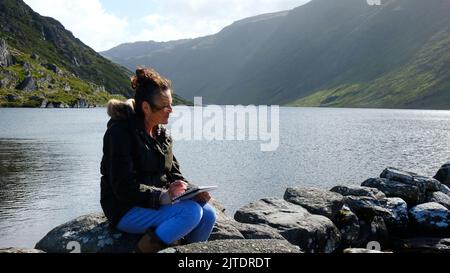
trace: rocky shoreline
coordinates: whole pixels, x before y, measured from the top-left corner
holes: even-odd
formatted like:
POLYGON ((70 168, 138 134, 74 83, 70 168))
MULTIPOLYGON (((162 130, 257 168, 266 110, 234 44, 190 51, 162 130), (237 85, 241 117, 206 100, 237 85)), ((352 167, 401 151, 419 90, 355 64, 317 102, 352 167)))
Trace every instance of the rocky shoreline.
MULTIPOLYGON (((378 178, 372 178, 365 181, 359 186, 349 186, 339 185, 329 190, 303 187, 287 188, 283 198, 265 198, 247 205, 238 210, 232 218, 226 214, 225 208, 217 201, 212 202, 217 211, 217 221, 209 242, 171 247, 162 251, 164 253, 383 253, 403 253, 407 252, 432 253, 450 253, 450 164, 444 164, 434 178, 392 168, 385 169, 378 178)), ((104 215, 100 213, 83 216, 55 228, 36 244, 35 250, 16 249, 18 253, 31 252, 67 253, 72 252, 95 253, 130 253, 140 236, 121 233, 110 228, 104 215)), ((15 249, 11 248, 0 252, 12 253, 15 249)))

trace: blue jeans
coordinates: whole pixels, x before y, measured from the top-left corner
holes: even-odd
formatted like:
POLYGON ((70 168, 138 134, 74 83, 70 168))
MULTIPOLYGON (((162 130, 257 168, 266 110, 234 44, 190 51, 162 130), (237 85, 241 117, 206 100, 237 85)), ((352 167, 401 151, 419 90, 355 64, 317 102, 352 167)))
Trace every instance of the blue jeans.
POLYGON ((162 206, 159 210, 148 209, 135 207, 126 213, 117 226, 118 229, 124 232, 134 234, 144 234, 150 228, 155 228, 156 235, 164 242, 168 245, 184 237, 188 243, 202 242, 207 241, 211 233, 216 220, 216 215, 215 210, 210 204, 200 204, 191 200, 185 200, 175 204, 162 206))

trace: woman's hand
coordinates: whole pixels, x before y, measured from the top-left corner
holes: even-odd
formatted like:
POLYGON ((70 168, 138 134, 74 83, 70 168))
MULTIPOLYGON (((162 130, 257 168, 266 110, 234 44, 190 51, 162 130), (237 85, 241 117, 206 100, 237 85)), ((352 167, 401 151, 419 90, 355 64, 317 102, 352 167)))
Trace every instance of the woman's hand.
POLYGON ((194 197, 194 200, 198 202, 199 203, 207 203, 211 200, 211 196, 210 196, 209 192, 203 192, 194 197))
POLYGON ((185 182, 181 180, 178 180, 172 183, 171 184, 168 191, 170 196, 172 199, 184 193, 187 189, 188 184, 185 182))

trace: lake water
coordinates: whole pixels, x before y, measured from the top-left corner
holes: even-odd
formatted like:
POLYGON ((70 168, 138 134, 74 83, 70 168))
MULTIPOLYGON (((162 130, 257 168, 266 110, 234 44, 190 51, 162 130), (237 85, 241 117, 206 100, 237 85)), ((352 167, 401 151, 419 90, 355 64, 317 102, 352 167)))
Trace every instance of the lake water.
MULTIPOLYGON (((450 111, 296 108, 280 108, 280 146, 275 152, 261 152, 260 143, 253 141, 176 141, 174 149, 185 176, 196 183, 205 185, 216 184, 221 187, 212 195, 225 205, 230 216, 239 208, 253 201, 267 197, 282 197, 286 187, 299 185, 320 187, 328 189, 337 184, 349 184, 358 185, 368 178, 378 176, 386 166, 393 166, 433 176, 441 165, 450 160, 450 111)), ((102 140, 108 118, 104 109, 0 109, 0 247, 34 247, 35 243, 54 227, 84 214, 101 211, 99 203, 99 166, 102 154, 102 140)))

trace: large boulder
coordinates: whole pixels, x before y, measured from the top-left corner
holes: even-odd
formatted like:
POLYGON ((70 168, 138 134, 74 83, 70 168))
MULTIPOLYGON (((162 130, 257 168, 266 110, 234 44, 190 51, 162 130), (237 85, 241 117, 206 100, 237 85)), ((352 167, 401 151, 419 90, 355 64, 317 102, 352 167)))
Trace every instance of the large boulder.
POLYGON ((238 222, 253 224, 262 224, 267 225, 278 230, 281 235, 293 244, 300 246, 302 250, 311 253, 321 252, 322 253, 330 253, 338 248, 340 241, 340 236, 339 231, 330 219, 323 216, 310 214, 305 208, 277 198, 268 198, 250 204, 238 210, 234 217, 238 222))
POLYGON ((388 229, 392 232, 398 233, 407 230, 409 222, 408 211, 407 203, 403 199, 399 198, 388 198, 381 200, 381 206, 387 209, 390 213, 390 215, 384 217, 388 229))
POLYGON ((450 196, 440 191, 438 192, 434 192, 430 194, 427 201, 429 202, 433 202, 438 203, 450 210, 450 196))
POLYGON ((210 241, 219 240, 242 239, 271 239, 286 240, 278 232, 277 230, 268 226, 247 224, 241 223, 228 216, 223 205, 214 200, 210 202, 216 208, 216 221, 209 239, 210 241))
POLYGON ((334 219, 337 214, 344 204, 343 200, 343 196, 337 193, 321 189, 316 188, 302 187, 296 187, 294 188, 287 188, 284 195, 284 200, 294 204, 299 205, 308 210, 310 213, 324 216, 330 219, 334 219))
POLYGON ((108 220, 103 214, 99 213, 82 216, 74 220, 59 226, 52 230, 42 239, 36 244, 35 248, 50 253, 67 253, 71 252, 92 253, 129 253, 133 251, 136 243, 143 235, 136 235, 126 234, 110 228, 108 220))
POLYGON ((170 248, 161 251, 158 253, 267 253, 302 253, 299 247, 291 244, 285 240, 218 240, 205 243, 198 243, 170 248))
POLYGON ((419 175, 415 173, 401 170, 394 168, 386 168, 379 177, 384 178, 391 180, 398 181, 405 184, 408 184, 417 186, 421 192, 426 195, 428 192, 432 192, 439 191, 441 183, 437 180, 433 178, 419 175))
POLYGON ((450 163, 446 163, 440 168, 434 177, 436 179, 442 183, 448 186, 450 186, 450 163))
POLYGON ((339 185, 332 188, 331 191, 334 192, 341 194, 343 196, 364 196, 379 200, 385 198, 386 196, 384 193, 376 188, 369 187, 355 186, 349 186, 339 185))
POLYGON ((419 205, 410 209, 409 213, 411 222, 414 229, 421 234, 425 234, 431 236, 435 236, 448 235, 450 232, 450 212, 447 208, 442 205, 438 203, 431 202, 419 205))
POLYGON ((397 181, 384 178, 372 178, 363 182, 361 186, 375 188, 385 193, 387 197, 398 197, 406 201, 409 206, 413 206, 423 202, 426 200, 426 194, 420 191, 418 186, 397 181))

